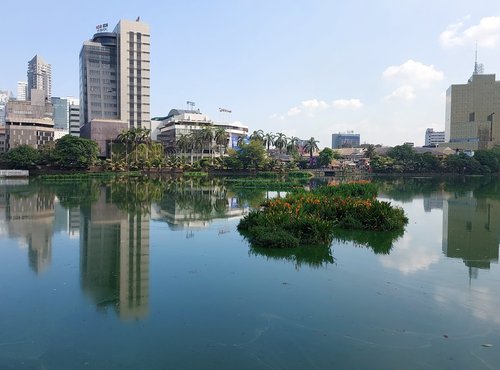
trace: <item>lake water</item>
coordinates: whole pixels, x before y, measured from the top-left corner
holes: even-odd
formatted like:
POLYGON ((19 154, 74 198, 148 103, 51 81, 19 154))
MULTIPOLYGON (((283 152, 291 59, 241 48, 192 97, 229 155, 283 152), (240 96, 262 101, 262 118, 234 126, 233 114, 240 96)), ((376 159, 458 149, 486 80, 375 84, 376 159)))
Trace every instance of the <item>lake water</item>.
POLYGON ((339 233, 329 249, 286 251, 253 250, 235 229, 240 217, 267 197, 277 196, 276 192, 234 189, 222 180, 135 181, 117 178, 111 181, 43 182, 17 180, 0 182, 0 369, 348 369, 500 369, 500 272, 498 264, 500 233, 500 180, 484 178, 379 180, 379 198, 403 207, 410 220, 404 234, 339 233))

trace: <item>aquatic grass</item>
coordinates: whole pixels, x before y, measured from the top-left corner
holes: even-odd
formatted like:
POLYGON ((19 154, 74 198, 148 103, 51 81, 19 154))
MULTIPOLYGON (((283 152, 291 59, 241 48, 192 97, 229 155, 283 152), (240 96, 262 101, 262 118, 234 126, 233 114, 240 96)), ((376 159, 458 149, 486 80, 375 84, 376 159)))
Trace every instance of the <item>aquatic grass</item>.
POLYGON ((402 209, 393 206, 389 203, 375 199, 376 189, 374 185, 354 183, 315 189, 309 192, 301 191, 290 193, 285 197, 272 199, 263 203, 260 209, 255 209, 242 219, 238 225, 238 229, 248 240, 254 246, 264 247, 267 240, 267 247, 273 248, 278 244, 280 248, 289 246, 294 247, 297 243, 279 241, 283 238, 283 232, 298 240, 298 246, 329 245, 333 238, 336 229, 380 231, 387 231, 402 230, 408 221, 402 209), (266 234, 265 238, 260 234, 266 234))

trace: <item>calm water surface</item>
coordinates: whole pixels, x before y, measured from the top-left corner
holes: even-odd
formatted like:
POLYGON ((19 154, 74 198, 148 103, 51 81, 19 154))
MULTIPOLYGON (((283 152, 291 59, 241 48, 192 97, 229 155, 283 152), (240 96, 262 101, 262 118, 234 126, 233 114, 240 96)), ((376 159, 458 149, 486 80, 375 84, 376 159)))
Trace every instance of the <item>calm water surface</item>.
POLYGON ((500 274, 498 263, 500 232, 500 183, 498 179, 469 178, 451 180, 416 178, 403 180, 380 181, 380 198, 403 207, 411 221, 403 234, 339 233, 329 249, 268 252, 251 248, 235 229, 239 219, 253 206, 276 193, 237 190, 220 180, 135 181, 118 179, 110 181, 51 182, 0 182, 0 369, 260 369, 328 369, 332 368, 377 369, 500 369, 500 274))

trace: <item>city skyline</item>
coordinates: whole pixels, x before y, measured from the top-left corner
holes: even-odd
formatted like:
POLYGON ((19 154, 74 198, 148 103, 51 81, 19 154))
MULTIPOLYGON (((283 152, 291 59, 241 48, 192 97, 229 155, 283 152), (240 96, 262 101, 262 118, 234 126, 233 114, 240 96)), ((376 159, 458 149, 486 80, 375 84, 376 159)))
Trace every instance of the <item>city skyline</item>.
POLYGON ((430 127, 437 131, 445 130, 445 90, 452 84, 466 83, 473 71, 476 40, 478 45, 478 61, 485 64, 485 73, 500 74, 500 5, 492 1, 483 1, 478 4, 433 3, 430 7, 414 1, 402 5, 392 0, 377 5, 362 0, 352 4, 328 4, 313 0, 305 4, 290 4, 285 1, 238 3, 219 1, 209 4, 198 2, 158 4, 141 8, 130 2, 98 3, 90 0, 78 10, 79 16, 68 25, 61 21, 62 11, 54 0, 41 4, 29 1, 30 13, 18 12, 18 5, 5 4, 6 27, 14 30, 15 24, 23 24, 18 45, 8 45, 9 58, 0 60, 0 88, 15 92, 17 82, 25 79, 27 62, 38 53, 52 64, 52 96, 78 96, 78 56, 82 41, 88 39, 99 23, 115 24, 120 19, 135 20, 137 16, 150 25, 153 45, 151 52, 151 117, 163 116, 173 108, 184 108, 186 100, 191 100, 212 118, 218 119, 218 107, 222 106, 233 110, 231 119, 240 121, 252 130, 262 129, 303 138, 316 137, 321 147, 330 146, 331 134, 351 130, 360 134, 362 142, 396 145, 408 141, 423 146, 425 130, 430 127), (29 18, 36 16, 48 23, 42 30, 29 18), (171 14, 165 23, 165 13, 171 14))

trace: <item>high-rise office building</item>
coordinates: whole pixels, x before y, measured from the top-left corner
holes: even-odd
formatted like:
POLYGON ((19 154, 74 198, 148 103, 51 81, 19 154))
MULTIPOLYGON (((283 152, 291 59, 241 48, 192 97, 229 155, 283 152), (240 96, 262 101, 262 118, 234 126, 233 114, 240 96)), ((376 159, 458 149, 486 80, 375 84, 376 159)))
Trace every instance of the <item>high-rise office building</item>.
POLYGON ((500 98, 500 81, 495 81, 495 74, 482 74, 476 63, 476 67, 473 74, 466 84, 458 84, 452 85, 448 88, 446 98, 445 139, 446 145, 453 149, 466 150, 474 150, 490 148, 496 145, 500 145, 500 98))
POLYGON ((28 83, 25 81, 18 81, 17 84, 17 95, 16 100, 21 101, 25 101, 27 98, 27 87, 28 83))
POLYGON ((35 55, 28 63, 28 70, 27 75, 28 79, 27 88, 27 99, 31 101, 31 89, 44 90, 46 98, 50 100, 51 96, 51 65, 47 63, 39 56, 35 55))
POLYGON ((81 136, 95 140, 100 144, 101 156, 106 154, 105 142, 114 139, 121 131, 131 128, 150 128, 150 40, 149 25, 139 21, 121 20, 112 32, 107 32, 107 24, 98 26, 97 31, 91 40, 84 42, 80 55, 80 118, 81 136))
POLYGON ((360 143, 360 135, 352 132, 346 132, 348 133, 344 133, 332 134, 332 147, 333 149, 344 148, 352 148, 359 147, 360 143))

